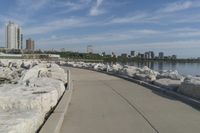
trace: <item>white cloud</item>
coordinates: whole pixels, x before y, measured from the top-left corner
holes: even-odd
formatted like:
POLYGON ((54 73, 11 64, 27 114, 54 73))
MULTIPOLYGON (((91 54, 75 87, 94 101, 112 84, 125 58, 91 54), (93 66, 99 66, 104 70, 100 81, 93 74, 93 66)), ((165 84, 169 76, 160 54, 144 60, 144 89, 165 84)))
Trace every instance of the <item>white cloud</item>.
POLYGON ((117 24, 132 23, 141 23, 154 22, 151 20, 147 18, 149 17, 148 14, 144 13, 137 13, 139 14, 130 15, 132 16, 127 16, 119 18, 114 18, 110 20, 107 24, 117 24))
POLYGON ((188 9, 194 6, 192 5, 195 4, 191 1, 186 1, 182 2, 177 2, 171 3, 167 5, 163 8, 159 10, 159 11, 168 13, 173 12, 184 10, 188 9))
POLYGON ((136 12, 131 15, 127 15, 120 17, 116 17, 109 20, 106 24, 121 24, 134 23, 132 24, 139 23, 147 23, 158 24, 162 24, 188 23, 195 23, 200 22, 200 16, 199 14, 195 14, 179 12, 177 11, 182 11, 184 10, 193 8, 194 9, 196 8, 197 10, 200 6, 200 2, 199 0, 195 0, 191 1, 192 0, 188 0, 186 1, 182 1, 170 3, 165 5, 161 8, 155 9, 154 11, 150 12, 144 12, 146 11, 140 12, 136 12))
POLYGON ((51 1, 52 0, 16 0, 17 6, 18 6, 18 10, 29 10, 29 11, 33 10, 37 10, 41 8, 45 5, 51 1))
POLYGON ((95 16, 105 13, 105 10, 101 9, 100 8, 101 4, 102 5, 104 0, 97 0, 96 3, 91 9, 89 14, 92 16, 95 16))
POLYGON ((61 8, 61 10, 54 14, 62 14, 71 12, 76 11, 77 11, 87 8, 91 2, 91 0, 80 0, 75 2, 69 1, 57 1, 55 0, 54 3, 54 5, 53 6, 57 8, 61 8))
POLYGON ((88 22, 86 19, 82 18, 76 18, 70 17, 72 18, 68 18, 60 19, 48 22, 42 25, 41 23, 39 26, 27 27, 24 28, 24 32, 26 35, 30 35, 41 34, 52 32, 59 30, 63 30, 64 28, 64 30, 72 28, 76 28, 92 25, 92 23, 88 22))

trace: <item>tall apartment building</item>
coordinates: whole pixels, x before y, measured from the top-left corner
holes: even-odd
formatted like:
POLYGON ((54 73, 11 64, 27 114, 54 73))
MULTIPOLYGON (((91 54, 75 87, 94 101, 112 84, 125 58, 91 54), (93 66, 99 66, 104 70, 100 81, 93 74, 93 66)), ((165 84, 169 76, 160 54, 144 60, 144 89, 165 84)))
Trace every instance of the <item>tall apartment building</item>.
POLYGON ((149 51, 150 55, 150 59, 154 59, 155 57, 155 55, 153 51, 149 51))
POLYGON ((136 51, 131 51, 130 55, 131 53, 131 57, 135 57, 139 55, 138 54, 136 51))
POLYGON ((159 59, 164 59, 164 53, 163 52, 159 52, 159 56, 158 54, 159 59))
POLYGON ((21 32, 21 28, 16 24, 12 22, 8 22, 10 23, 6 24, 6 36, 5 34, 6 38, 6 47, 9 49, 22 49, 22 41, 23 43, 22 37, 23 39, 21 32))
POLYGON ((27 41, 26 39, 26 50, 33 51, 34 51, 35 47, 35 44, 34 39, 33 41, 30 37, 27 41))

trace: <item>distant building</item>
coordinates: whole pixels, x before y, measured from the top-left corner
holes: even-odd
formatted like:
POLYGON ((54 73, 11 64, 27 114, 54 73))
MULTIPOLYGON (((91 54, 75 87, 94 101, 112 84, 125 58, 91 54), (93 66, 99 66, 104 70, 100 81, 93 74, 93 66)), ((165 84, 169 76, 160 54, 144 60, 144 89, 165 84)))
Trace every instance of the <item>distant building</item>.
POLYGON ((150 53, 149 52, 145 52, 144 57, 145 55, 145 59, 149 59, 150 57, 150 53))
POLYGON ((23 35, 21 33, 21 29, 18 25, 13 22, 9 22, 6 26, 6 34, 5 32, 6 36, 5 34, 6 38, 6 48, 11 49, 22 49, 22 43, 23 35))
POLYGON ((33 41, 30 37, 27 41, 26 39, 26 50, 30 51, 34 51, 35 47, 35 44, 34 39, 33 41))
POLYGON ((164 59, 164 53, 163 52, 159 52, 159 56, 158 54, 159 59, 164 59))
POLYGON ((124 57, 127 58, 129 56, 125 53, 124 53, 120 55, 122 56, 120 57, 124 57))
POLYGON ((130 55, 132 56, 130 57, 136 57, 138 55, 136 51, 131 51, 130 55))
POLYGON ((155 57, 155 55, 153 51, 149 51, 150 57, 150 59, 154 59, 155 57))
POLYGON ((177 55, 172 55, 171 59, 172 58, 173 59, 177 59, 177 55))
POLYGON ((102 56, 105 56, 107 54, 104 52, 102 52, 102 56))
POLYGON ((138 58, 144 59, 145 58, 145 54, 138 53, 138 58))

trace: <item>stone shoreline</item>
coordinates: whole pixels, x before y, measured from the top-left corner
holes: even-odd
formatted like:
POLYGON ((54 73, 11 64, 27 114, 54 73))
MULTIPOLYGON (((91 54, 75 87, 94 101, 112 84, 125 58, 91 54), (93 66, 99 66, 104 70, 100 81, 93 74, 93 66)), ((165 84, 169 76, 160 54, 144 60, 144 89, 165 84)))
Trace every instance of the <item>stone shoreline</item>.
POLYGON ((0 90, 0 132, 3 133, 15 132, 16 133, 35 133, 44 121, 46 115, 58 102, 58 101, 63 94, 65 90, 65 85, 67 82, 67 75, 63 69, 56 64, 38 60, 0 60, 0 72, 1 70, 0 77, 1 81, 0 90))
POLYGON ((165 70, 161 72, 154 71, 147 67, 140 68, 132 66, 116 64, 111 65, 107 64, 99 63, 94 63, 76 62, 59 62, 59 64, 64 65, 72 66, 73 67, 86 68, 95 70, 99 71, 110 72, 121 75, 123 75, 142 81, 161 87, 167 90, 173 91, 182 94, 196 99, 200 99, 200 77, 196 77, 190 76, 191 75, 185 76, 181 75, 178 71, 165 70))

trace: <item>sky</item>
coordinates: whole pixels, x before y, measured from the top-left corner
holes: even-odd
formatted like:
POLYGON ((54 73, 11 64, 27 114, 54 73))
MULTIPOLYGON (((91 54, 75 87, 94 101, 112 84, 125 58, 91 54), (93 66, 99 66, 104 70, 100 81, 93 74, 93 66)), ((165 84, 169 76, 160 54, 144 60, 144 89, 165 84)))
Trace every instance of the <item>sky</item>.
POLYGON ((167 55, 175 54, 184 58, 200 57, 200 0, 0 0, 0 46, 5 46, 5 26, 8 21, 12 21, 18 24, 22 27, 22 31, 24 35, 24 46, 25 44, 25 39, 31 38, 35 40, 37 49, 48 50, 59 50, 63 48, 68 51, 73 51, 86 52, 87 45, 92 45, 94 51, 100 53, 105 51, 107 53, 115 52, 116 54, 125 53, 130 53, 131 50, 142 52, 148 51, 163 52, 167 55))

